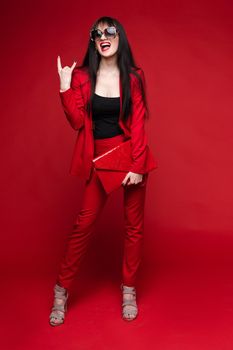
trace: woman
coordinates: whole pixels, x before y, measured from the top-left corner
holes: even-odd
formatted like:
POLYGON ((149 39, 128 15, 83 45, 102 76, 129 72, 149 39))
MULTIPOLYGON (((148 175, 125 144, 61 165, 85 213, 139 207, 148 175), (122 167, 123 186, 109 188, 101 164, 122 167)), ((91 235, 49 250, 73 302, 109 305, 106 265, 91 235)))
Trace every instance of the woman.
POLYGON ((138 311, 136 300, 136 290, 135 285, 137 272, 141 259, 143 236, 143 225, 145 196, 148 177, 147 164, 147 154, 148 150, 147 139, 144 128, 145 119, 148 115, 148 111, 145 92, 145 81, 143 71, 135 65, 134 59, 124 30, 119 21, 111 17, 100 17, 93 25, 90 31, 90 38, 87 52, 81 66, 77 67, 75 61, 71 67, 62 67, 59 55, 57 61, 60 80, 60 89, 59 93, 65 114, 70 124, 78 133, 70 170, 70 174, 86 178, 84 195, 81 209, 78 215, 72 231, 68 236, 66 250, 62 260, 54 289, 54 302, 50 318, 50 325, 61 325, 64 321, 70 287, 79 267, 94 229, 94 224, 105 204, 108 197, 97 176, 93 169, 92 162, 93 158, 107 151, 130 138, 132 147, 132 166, 122 182, 124 198, 125 239, 121 289, 123 294, 122 311, 122 317, 126 320, 132 320, 136 318, 138 311))

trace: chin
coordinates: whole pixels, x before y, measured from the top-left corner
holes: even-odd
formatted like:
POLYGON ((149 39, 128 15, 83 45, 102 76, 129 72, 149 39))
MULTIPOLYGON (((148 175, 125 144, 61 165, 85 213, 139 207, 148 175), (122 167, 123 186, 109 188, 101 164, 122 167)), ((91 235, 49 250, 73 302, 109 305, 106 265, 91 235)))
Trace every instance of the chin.
POLYGON ((107 57, 105 58, 110 57, 111 57, 117 54, 117 52, 110 53, 106 53, 106 54, 102 52, 99 54, 103 57, 107 57))

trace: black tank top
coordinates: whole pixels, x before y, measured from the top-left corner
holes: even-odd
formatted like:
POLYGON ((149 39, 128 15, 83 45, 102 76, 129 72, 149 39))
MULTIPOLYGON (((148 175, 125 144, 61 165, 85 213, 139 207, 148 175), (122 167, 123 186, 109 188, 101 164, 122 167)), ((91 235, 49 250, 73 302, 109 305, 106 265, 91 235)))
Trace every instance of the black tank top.
POLYGON ((106 97, 98 95, 94 93, 92 108, 93 131, 93 135, 95 139, 108 138, 114 136, 125 133, 120 127, 118 123, 120 111, 120 97, 106 97))

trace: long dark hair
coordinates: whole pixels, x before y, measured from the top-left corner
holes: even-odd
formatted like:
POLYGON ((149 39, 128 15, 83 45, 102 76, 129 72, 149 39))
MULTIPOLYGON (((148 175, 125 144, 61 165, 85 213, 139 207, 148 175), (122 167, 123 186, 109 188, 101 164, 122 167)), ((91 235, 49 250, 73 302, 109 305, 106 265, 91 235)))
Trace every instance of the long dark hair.
MULTIPOLYGON (((122 114, 121 116, 123 121, 126 121, 128 117, 132 110, 132 104, 130 88, 130 73, 132 73, 137 77, 139 81, 139 85, 141 89, 143 101, 145 106, 145 117, 149 119, 149 112, 146 95, 146 87, 143 70, 143 80, 137 72, 140 68, 135 64, 135 60, 132 53, 125 31, 123 27, 118 20, 112 17, 102 16, 95 21, 91 28, 92 29, 97 27, 99 23, 106 23, 110 26, 114 26, 118 29, 119 33, 119 42, 117 54, 117 64, 120 71, 120 75, 122 83, 122 114)), ((76 68, 87 68, 89 75, 91 83, 91 94, 90 99, 87 104, 87 109, 88 113, 90 113, 96 82, 96 76, 99 65, 101 58, 101 56, 98 51, 95 50, 95 42, 89 39, 88 47, 83 60, 82 65, 76 68)))

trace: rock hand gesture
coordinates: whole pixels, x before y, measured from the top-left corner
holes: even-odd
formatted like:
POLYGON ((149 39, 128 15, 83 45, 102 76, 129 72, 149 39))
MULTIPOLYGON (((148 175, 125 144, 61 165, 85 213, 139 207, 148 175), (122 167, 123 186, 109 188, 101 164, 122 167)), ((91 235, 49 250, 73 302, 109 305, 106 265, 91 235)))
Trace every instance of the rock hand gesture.
POLYGON ((71 67, 67 66, 66 66, 63 68, 62 68, 60 56, 58 56, 57 59, 57 66, 58 72, 60 79, 60 91, 63 92, 69 89, 71 85, 71 79, 73 70, 77 62, 75 61, 71 67))

